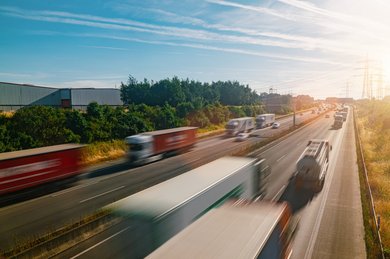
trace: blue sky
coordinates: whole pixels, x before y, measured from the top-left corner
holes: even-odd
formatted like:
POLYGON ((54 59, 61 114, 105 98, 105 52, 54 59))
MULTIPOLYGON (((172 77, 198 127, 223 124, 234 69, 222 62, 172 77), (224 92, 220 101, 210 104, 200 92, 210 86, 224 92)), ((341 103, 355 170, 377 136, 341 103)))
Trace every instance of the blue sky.
POLYGON ((330 96, 344 97, 347 93, 347 84, 350 97, 361 98, 365 59, 369 59, 370 77, 374 89, 386 87, 390 69, 390 25, 387 11, 390 6, 385 0, 359 1, 301 1, 293 0, 263 1, 198 0, 190 1, 134 1, 130 0, 110 1, 89 0, 83 1, 15 1, 1 0, 0 5, 0 59, 0 81, 62 87, 119 87, 121 82, 126 82, 129 74, 140 80, 144 78, 158 80, 175 76, 208 82, 220 80, 235 80, 247 84, 258 92, 267 92, 270 87, 282 94, 309 94, 318 98, 330 96))

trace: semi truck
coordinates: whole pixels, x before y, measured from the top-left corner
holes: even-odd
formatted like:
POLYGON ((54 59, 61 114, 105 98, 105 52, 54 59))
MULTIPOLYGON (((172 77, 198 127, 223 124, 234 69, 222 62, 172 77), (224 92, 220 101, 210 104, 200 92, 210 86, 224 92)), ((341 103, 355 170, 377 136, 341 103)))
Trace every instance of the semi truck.
POLYGON ((240 118, 230 119, 226 126, 226 134, 228 137, 232 136, 232 137, 236 136, 240 133, 245 133, 249 132, 253 130, 255 125, 254 124, 254 118, 252 117, 244 117, 240 118))
POLYGON ((339 129, 337 128, 342 128, 343 122, 343 116, 341 115, 335 115, 334 118, 334 122, 333 127, 339 129))
POLYGON ((309 141, 307 146, 298 160, 296 166, 295 180, 296 186, 301 189, 312 190, 315 194, 321 191, 323 187, 325 181, 325 177, 328 169, 329 163, 329 153, 331 149, 331 145, 329 144, 328 140, 314 139, 309 141))
POLYGON ((136 258, 143 258, 204 214, 211 209, 220 205, 232 198, 254 199, 260 200, 265 196, 269 171, 263 160, 241 157, 224 157, 158 184, 111 204, 105 208, 113 212, 112 213, 129 221, 134 228, 131 237, 128 241, 132 248, 129 252, 129 257, 136 258))
POLYGON ((180 127, 176 128, 168 129, 146 132, 136 135, 126 137, 125 142, 128 146, 128 157, 131 163, 138 165, 158 160, 164 157, 164 155, 177 153, 191 149, 196 144, 196 137, 197 127, 180 127))
POLYGON ((261 114, 256 117, 256 125, 257 129, 259 129, 267 127, 272 125, 275 121, 275 114, 261 114))
POLYGON ((83 145, 75 144, 65 144, 46 147, 31 149, 2 153, 0 155, 0 195, 6 194, 40 185, 46 183, 63 179, 74 177, 80 174, 81 170, 81 154, 83 145))
POLYGON ((348 113, 349 112, 343 111, 341 112, 340 113, 343 119, 343 121, 346 121, 348 113))
POLYGON ((292 252, 291 247, 291 242, 294 231, 291 211, 286 203, 254 202, 245 202, 240 201, 233 203, 227 203, 220 207, 213 209, 164 244, 145 258, 151 259, 164 258, 255 258, 263 259, 276 258, 290 258, 292 252))

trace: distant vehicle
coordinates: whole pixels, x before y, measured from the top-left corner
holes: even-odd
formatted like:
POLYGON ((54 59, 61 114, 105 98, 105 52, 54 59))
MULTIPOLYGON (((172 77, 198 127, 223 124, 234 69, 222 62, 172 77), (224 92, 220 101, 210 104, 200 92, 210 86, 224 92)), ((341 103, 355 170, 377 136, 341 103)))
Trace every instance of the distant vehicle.
POLYGON ((280 123, 278 122, 274 122, 272 125, 272 129, 276 129, 280 127, 280 123))
POLYGON ((226 135, 229 136, 236 136, 240 133, 245 133, 249 132, 253 130, 255 126, 254 125, 254 118, 252 117, 244 117, 240 118, 230 119, 226 126, 226 135))
POLYGON ((315 114, 315 110, 312 110, 311 113, 314 114, 315 114))
POLYGON ((41 184, 70 178, 78 176, 81 171, 81 154, 83 145, 75 144, 64 144, 39 148, 3 153, 0 154, 0 195, 17 191, 36 186, 41 184))
POLYGON ((125 138, 125 142, 129 147, 128 157, 131 163, 136 164, 142 164, 163 158, 164 154, 179 152, 187 150, 193 147, 196 142, 196 135, 197 127, 180 127, 178 128, 169 129, 147 132, 141 133, 141 134, 130 136, 125 138))
POLYGON ((274 258, 290 258, 292 251, 290 246, 294 230, 291 211, 286 203, 276 203, 264 202, 246 203, 242 201, 238 201, 235 203, 229 202, 218 208, 213 209, 171 239, 147 257, 148 259, 159 258, 255 258, 263 259, 274 258))
POLYGON ((339 113, 342 115, 343 119, 343 121, 346 121, 348 113, 349 112, 344 112, 344 111, 339 113))
POLYGON ((249 134, 247 133, 239 133, 236 137, 236 141, 245 141, 249 136, 249 134))
POLYGON ((333 127, 336 128, 342 128, 343 122, 343 116, 341 115, 335 115, 334 118, 334 122, 333 127))
POLYGON ((344 112, 348 112, 349 108, 348 106, 344 106, 342 111, 344 112))
POLYGON ((131 237, 132 248, 129 252, 128 257, 133 258, 143 258, 211 209, 219 206, 230 198, 251 199, 261 199, 265 195, 267 186, 268 170, 264 160, 242 157, 224 157, 158 184, 120 200, 106 207, 115 214, 127 218, 134 226, 131 237))
POLYGON ((308 145, 298 160, 296 167, 296 171, 295 178, 296 187, 305 189, 309 189, 315 192, 320 192, 324 184, 327 171, 329 163, 329 151, 331 150, 331 146, 327 140, 322 140, 314 139, 309 141, 308 145))
POLYGON ((261 114, 256 117, 256 125, 257 129, 259 129, 267 127, 272 125, 275 121, 275 114, 261 114))
POLYGON ((327 114, 326 113, 325 118, 330 118, 329 114, 327 114))

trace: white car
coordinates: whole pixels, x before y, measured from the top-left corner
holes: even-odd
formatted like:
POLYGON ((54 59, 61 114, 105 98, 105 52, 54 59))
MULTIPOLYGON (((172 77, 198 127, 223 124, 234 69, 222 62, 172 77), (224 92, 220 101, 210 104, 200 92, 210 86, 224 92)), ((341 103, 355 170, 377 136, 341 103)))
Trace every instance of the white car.
POLYGON ((274 122, 272 125, 272 129, 276 129, 280 127, 280 123, 278 122, 274 122))
POLYGON ((239 141, 245 141, 249 136, 249 134, 247 133, 239 133, 236 137, 236 139, 234 140, 239 141))

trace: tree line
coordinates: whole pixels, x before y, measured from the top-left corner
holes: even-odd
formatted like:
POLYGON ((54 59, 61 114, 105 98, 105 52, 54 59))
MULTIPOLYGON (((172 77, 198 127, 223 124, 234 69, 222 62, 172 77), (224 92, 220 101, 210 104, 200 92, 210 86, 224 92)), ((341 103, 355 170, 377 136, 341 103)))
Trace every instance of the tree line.
MULTIPOLYGON (((280 98, 292 98, 289 96, 258 94, 247 85, 243 85, 236 81, 222 81, 207 83, 186 79, 180 79, 176 77, 165 79, 155 82, 147 80, 139 81, 129 75, 128 83, 121 83, 121 96, 124 106, 115 108, 95 103, 90 103, 85 111, 63 109, 44 106, 37 106, 25 107, 18 110, 11 116, 0 115, 0 152, 18 150, 67 143, 92 143, 98 141, 108 141, 116 139, 122 139, 127 136, 149 131, 184 126, 208 127, 212 125, 222 125, 232 118, 247 116, 253 117, 265 112, 263 101, 265 97, 280 98)), ((285 108, 284 112, 289 112, 285 108)))
POLYGON ((197 110, 207 105, 212 104, 219 103, 223 105, 239 106, 244 105, 257 105, 261 103, 261 97, 247 85, 243 85, 236 81, 220 81, 209 83, 203 83, 198 81, 186 79, 180 79, 176 77, 164 79, 156 82, 147 80, 139 81, 130 75, 127 84, 121 83, 121 97, 125 104, 144 104, 152 106, 161 106, 167 103, 175 108, 180 105, 192 107, 197 110))
POLYGON ((0 152, 4 152, 67 143, 91 143, 99 141, 108 141, 116 139, 122 139, 128 136, 143 132, 189 125, 201 127, 224 123, 231 118, 241 116, 253 116, 263 111, 261 106, 252 106, 230 107, 219 104, 207 105, 201 109, 189 111, 184 108, 179 109, 167 104, 160 106, 151 106, 144 104, 132 104, 122 107, 112 107, 98 104, 95 102, 88 105, 87 110, 83 111, 55 108, 46 106, 37 106, 25 107, 16 111, 11 117, 0 113, 0 152))

